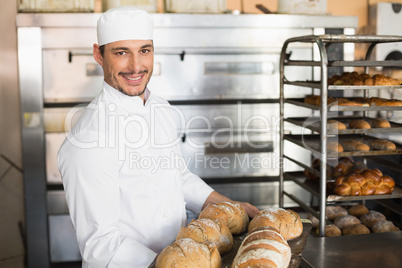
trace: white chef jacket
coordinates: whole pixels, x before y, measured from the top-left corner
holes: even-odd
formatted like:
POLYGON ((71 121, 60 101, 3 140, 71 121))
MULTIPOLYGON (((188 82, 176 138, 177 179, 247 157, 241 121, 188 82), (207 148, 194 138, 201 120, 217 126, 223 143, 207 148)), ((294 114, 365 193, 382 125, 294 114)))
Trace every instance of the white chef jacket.
POLYGON ((166 101, 150 93, 145 105, 141 98, 128 96, 113 88, 104 82, 103 90, 88 106, 63 143, 58 154, 58 161, 70 214, 75 229, 84 267, 116 267, 120 268, 147 267, 164 247, 173 242, 180 228, 186 224, 186 208, 198 214, 206 199, 213 190, 197 176, 188 171, 185 167, 184 160, 180 153, 176 128, 171 107, 166 101))

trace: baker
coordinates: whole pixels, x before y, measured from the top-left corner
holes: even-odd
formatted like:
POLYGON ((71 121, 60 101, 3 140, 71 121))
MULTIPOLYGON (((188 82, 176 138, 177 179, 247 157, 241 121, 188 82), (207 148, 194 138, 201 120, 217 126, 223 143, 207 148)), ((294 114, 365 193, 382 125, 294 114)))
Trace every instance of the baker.
MULTIPOLYGON (((67 136, 58 153, 58 162, 71 218, 75 229, 84 267, 131 267, 147 267, 164 247, 173 242, 180 228, 187 224, 186 209, 198 214, 207 204, 230 201, 230 199, 216 192, 197 176, 186 169, 185 161, 181 155, 172 109, 167 101, 153 94, 147 87, 152 75, 154 54, 153 39, 153 21, 150 15, 144 11, 131 7, 120 7, 105 12, 99 19, 97 25, 98 44, 93 44, 93 57, 102 66, 104 74, 103 88, 99 95, 90 103, 67 136)), ((251 218, 259 212, 256 207, 248 203, 241 203, 251 218)))

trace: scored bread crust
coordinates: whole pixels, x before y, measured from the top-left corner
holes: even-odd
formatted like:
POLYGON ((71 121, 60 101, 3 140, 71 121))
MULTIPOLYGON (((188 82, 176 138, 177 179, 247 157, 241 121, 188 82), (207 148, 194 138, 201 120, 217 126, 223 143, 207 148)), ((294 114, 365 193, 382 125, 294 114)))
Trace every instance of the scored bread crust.
POLYGON ((186 238, 190 238, 199 243, 208 241, 215 244, 221 254, 228 252, 233 246, 233 237, 228 227, 219 220, 203 219, 197 219, 189 223, 186 227, 182 227, 177 235, 176 240, 186 238))
POLYGON ((246 212, 239 203, 233 202, 222 202, 217 204, 209 204, 203 209, 199 215, 199 219, 205 218, 215 220, 219 220, 228 226, 232 234, 240 234, 246 230, 249 223, 249 218, 246 212))
POLYGON ((206 242, 202 243, 198 243, 193 240, 189 238, 177 240, 172 243, 173 244, 166 246, 158 256, 156 262, 156 268, 188 267, 201 268, 220 268, 222 264, 221 257, 216 247, 213 243, 206 242))
POLYGON ((263 210, 255 217, 251 221, 248 228, 249 232, 259 227, 269 226, 274 228, 278 230, 281 235, 287 240, 295 239, 301 235, 303 230, 303 226, 300 218, 298 214, 290 209, 274 208, 263 210))

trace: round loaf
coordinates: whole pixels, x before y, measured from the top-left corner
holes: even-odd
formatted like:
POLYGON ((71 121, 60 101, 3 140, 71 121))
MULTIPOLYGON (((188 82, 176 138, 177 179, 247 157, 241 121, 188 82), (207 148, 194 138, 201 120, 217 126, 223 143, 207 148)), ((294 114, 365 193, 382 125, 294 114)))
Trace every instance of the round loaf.
POLYGON ((276 208, 271 208, 264 210, 260 211, 251 221, 249 225, 248 231, 250 232, 257 228, 262 227, 271 227, 279 231, 279 232, 286 240, 290 240, 298 237, 302 234, 303 226, 300 218, 298 214, 290 209, 276 208))
POLYGON ((349 208, 348 211, 349 214, 359 218, 364 215, 368 213, 369 211, 369 210, 365 205, 361 204, 357 204, 349 208))
POLYGON ((335 220, 335 218, 342 216, 344 216, 348 214, 347 210, 344 208, 340 206, 327 206, 326 209, 326 217, 331 221, 335 220))
POLYGON ((291 250, 286 240, 280 235, 278 231, 270 227, 258 228, 247 234, 247 235, 241 244, 239 248, 232 264, 232 268, 245 267, 288 267, 291 257, 291 250), (263 265, 269 265, 267 266, 261 266, 263 265))
POLYGON ((228 226, 232 234, 240 234, 246 230, 249 223, 249 218, 247 213, 239 203, 235 202, 223 202, 216 204, 209 204, 203 209, 199 215, 199 219, 205 218, 215 220, 221 220, 224 224, 228 226))
POLYGON ((330 118, 327 122, 327 129, 330 130, 344 130, 346 129, 346 125, 341 122, 337 120, 331 119, 330 118))
POLYGON ((365 234, 369 234, 370 232, 370 230, 364 225, 360 223, 358 224, 348 225, 342 228, 342 234, 345 235, 354 235, 365 234))
POLYGON ((345 227, 345 226, 357 224, 361 223, 361 221, 356 217, 352 215, 347 215, 338 217, 334 220, 334 224, 339 228, 341 229, 345 227))
MULTIPOLYGON (((335 225, 330 224, 325 226, 325 237, 332 237, 341 236, 341 230, 335 225)), ((316 229, 316 233, 318 236, 319 232, 319 229, 316 229)))
POLYGON ((374 118, 371 122, 371 126, 374 128, 390 128, 391 126, 388 120, 379 118, 375 119, 374 118))
POLYGON ((362 119, 355 119, 357 120, 352 120, 349 124, 349 128, 352 129, 371 129, 371 128, 370 124, 366 121, 362 119))
POLYGON ((393 224, 393 222, 384 220, 386 221, 379 221, 375 223, 372 227, 372 231, 375 233, 390 232, 397 231, 401 230, 393 224))
POLYGON ((201 219, 197 219, 189 223, 186 227, 182 227, 177 235, 176 240, 179 240, 185 238, 190 238, 199 243, 206 242, 210 242, 216 245, 219 252, 223 254, 229 251, 233 246, 233 237, 228 227, 219 220, 201 219))
POLYGON ((207 267, 214 268, 220 268, 222 263, 220 254, 216 246, 212 243, 206 242, 202 243, 198 243, 193 240, 189 238, 177 240, 170 245, 164 248, 157 258, 156 263, 156 268, 174 268, 186 267, 203 268, 207 267))
POLYGON ((374 224, 380 221, 385 221, 386 219, 386 218, 382 213, 372 210, 370 210, 370 212, 360 217, 361 223, 368 227, 368 228, 372 228, 374 224))
POLYGON ((338 164, 334 167, 333 168, 333 177, 336 178, 340 176, 345 176, 349 174, 355 167, 355 164, 352 159, 351 159, 347 157, 342 157, 338 159, 338 164))
POLYGON ((330 152, 343 152, 344 150, 344 149, 341 144, 337 143, 339 142, 334 142, 332 141, 327 143, 327 151, 330 152))

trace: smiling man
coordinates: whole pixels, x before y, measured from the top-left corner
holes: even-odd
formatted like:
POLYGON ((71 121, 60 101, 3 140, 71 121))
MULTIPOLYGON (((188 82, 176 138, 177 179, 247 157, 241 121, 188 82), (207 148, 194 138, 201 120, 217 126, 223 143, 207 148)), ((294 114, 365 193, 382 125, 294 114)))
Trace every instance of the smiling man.
MULTIPOLYGON (((171 108, 167 101, 152 94, 147 87, 152 75, 154 55, 152 31, 153 25, 152 18, 144 11, 131 7, 122 7, 107 11, 100 18, 97 25, 98 43, 93 45, 93 57, 102 66, 104 73, 104 81, 102 91, 88 106, 66 138, 58 154, 58 161, 70 214, 75 229, 84 267, 131 267, 147 267, 162 249, 173 242, 180 228, 187 223, 186 209, 199 213, 206 205, 231 200, 216 192, 198 177, 190 172, 182 165, 174 165, 185 161, 164 161, 171 159, 182 158, 171 108)), ((252 218, 259 212, 257 208, 248 203, 240 203, 252 218)))

